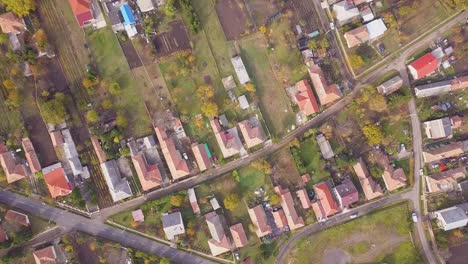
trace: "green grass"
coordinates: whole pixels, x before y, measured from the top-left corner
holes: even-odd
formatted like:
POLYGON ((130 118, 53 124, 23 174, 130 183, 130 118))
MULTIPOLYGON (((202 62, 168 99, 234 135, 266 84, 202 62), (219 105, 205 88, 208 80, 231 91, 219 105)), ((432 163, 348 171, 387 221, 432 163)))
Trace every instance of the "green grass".
MULTIPOLYGON (((101 29, 87 32, 87 37, 92 54, 99 73, 102 78, 111 82, 118 82, 123 91, 121 95, 112 97, 114 104, 118 111, 125 111, 129 120, 129 124, 126 130, 127 135, 136 137, 143 136, 151 132, 151 124, 144 105, 144 100, 150 100, 150 98, 146 98, 141 95, 143 83, 140 79, 135 79, 130 69, 116 36, 109 26, 101 29)), ((154 101, 158 98, 152 98, 154 101)))
POLYGON ((420 254, 411 243, 409 235, 411 231, 411 223, 409 219, 409 212, 407 203, 400 203, 361 217, 355 220, 339 225, 298 241, 286 257, 288 263, 319 263, 323 262, 323 256, 326 249, 338 248, 348 252, 353 258, 353 262, 380 262, 384 259, 389 263, 421 263, 420 254), (393 240, 392 247, 388 247, 388 244, 382 245, 392 239, 393 240), (373 248, 369 245, 375 245, 373 248), (365 256, 360 256, 367 253, 365 256))
POLYGON ((330 177, 330 173, 324 167, 324 162, 321 158, 320 150, 318 145, 314 137, 311 137, 301 142, 300 147, 300 156, 306 168, 307 173, 309 173, 311 177, 311 180, 314 184, 327 179, 330 177))
POLYGON ((257 95, 260 100, 260 105, 266 121, 270 130, 274 137, 282 137, 295 122, 295 116, 293 112, 288 98, 284 89, 278 82, 268 60, 268 56, 265 49, 265 45, 263 37, 258 35, 253 35, 252 37, 246 38, 240 41, 242 58, 251 78, 257 86, 257 95))
POLYGON ((21 116, 19 111, 13 111, 9 109, 5 102, 3 98, 4 97, 0 95, 0 114, 2 118, 2 120, 0 123, 0 134, 2 135, 6 135, 15 131, 20 130, 23 128, 23 124, 21 116))

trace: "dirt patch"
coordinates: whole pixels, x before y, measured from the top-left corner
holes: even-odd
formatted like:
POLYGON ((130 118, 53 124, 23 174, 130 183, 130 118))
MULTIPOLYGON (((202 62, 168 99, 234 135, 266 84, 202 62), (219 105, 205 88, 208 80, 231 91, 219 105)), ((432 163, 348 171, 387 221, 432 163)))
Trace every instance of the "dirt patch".
POLYGON ((326 264, 344 264, 351 263, 351 256, 345 251, 341 249, 337 248, 332 248, 330 249, 326 249, 323 254, 323 263, 326 264))
POLYGON ((234 40, 240 37, 248 29, 246 9, 245 4, 243 0, 221 0, 217 2, 215 7, 217 14, 225 35, 227 40, 234 40))
POLYGON ((450 249, 451 257, 447 260, 447 264, 465 264, 468 258, 468 243, 466 243, 458 246, 452 247, 450 249))
POLYGON ((306 35, 316 30, 319 30, 321 27, 318 16, 315 11, 313 1, 305 0, 299 0, 295 1, 291 1, 289 2, 291 6, 294 11, 296 20, 295 23, 301 25, 302 30, 306 35))
POLYGON ((127 39, 126 41, 121 41, 119 40, 120 45, 122 48, 124 54, 131 70, 132 69, 142 66, 143 64, 141 60, 138 55, 138 54, 133 45, 131 41, 132 40, 127 39))
POLYGON ((157 52, 157 56, 162 57, 178 51, 191 50, 190 42, 186 28, 182 20, 177 20, 169 23, 171 30, 157 35, 153 38, 153 42, 157 52))
POLYGON ((36 115, 25 118, 25 125, 29 133, 29 137, 32 142, 41 164, 43 167, 51 165, 57 161, 57 157, 54 149, 49 135, 46 127, 38 111, 36 115))
POLYGON ((268 20, 279 12, 277 0, 251 0, 246 2, 246 4, 254 20, 257 27, 267 24, 268 20))

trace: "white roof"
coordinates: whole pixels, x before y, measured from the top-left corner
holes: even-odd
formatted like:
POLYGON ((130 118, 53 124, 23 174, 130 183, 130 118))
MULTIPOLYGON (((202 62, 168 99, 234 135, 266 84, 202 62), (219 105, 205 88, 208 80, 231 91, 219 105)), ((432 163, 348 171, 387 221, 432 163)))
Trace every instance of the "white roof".
POLYGON ((195 203, 197 202, 197 198, 195 193, 194 188, 189 188, 188 191, 189 200, 191 203, 195 202, 195 203))
POLYGON ((333 10, 336 14, 336 17, 339 22, 344 22, 360 15, 358 8, 354 7, 351 5, 347 4, 347 1, 342 1, 333 5, 333 10))
POLYGON ((435 49, 431 52, 433 56, 439 60, 443 57, 445 56, 445 55, 441 47, 439 47, 435 49))
POLYGON ((369 33, 369 39, 371 40, 379 37, 382 36, 387 29, 382 19, 377 19, 372 21, 367 24, 366 25, 367 28, 369 33))
POLYGON ((124 27, 126 31, 129 38, 131 38, 136 35, 138 34, 136 33, 138 33, 136 28, 134 24, 130 24, 132 25, 125 25, 124 27))
POLYGON ((245 95, 243 95, 238 98, 239 104, 242 110, 243 108, 244 110, 249 108, 249 104, 247 99, 245 95))
POLYGON ((241 57, 240 56, 236 56, 232 58, 231 57, 231 61, 233 66, 235 70, 240 83, 243 84, 244 84, 250 81, 250 78, 247 72, 241 57))
POLYGON ((212 204, 213 210, 216 210, 220 208, 220 206, 216 198, 212 198, 210 201, 211 206, 212 204))
POLYGON ((152 0, 136 0, 137 4, 142 12, 147 12, 153 10, 154 10, 154 6, 152 0))
POLYGON ((374 19, 374 15, 371 9, 369 8, 366 9, 361 12, 361 16, 364 22, 371 21, 374 19))
POLYGON ((174 212, 176 213, 167 214, 163 214, 162 219, 163 229, 168 239, 171 240, 177 235, 186 233, 185 232, 185 230, 181 213, 179 212, 174 212))
POLYGON ((331 158, 334 157, 334 153, 329 142, 324 136, 323 134, 319 134, 316 138, 316 140, 318 144, 323 157, 326 160, 331 158))
POLYGON ((126 179, 122 178, 116 162, 115 160, 111 160, 101 164, 101 169, 103 173, 104 177, 109 188, 110 193, 114 202, 122 200, 132 196, 132 192, 129 185, 128 181, 126 179))

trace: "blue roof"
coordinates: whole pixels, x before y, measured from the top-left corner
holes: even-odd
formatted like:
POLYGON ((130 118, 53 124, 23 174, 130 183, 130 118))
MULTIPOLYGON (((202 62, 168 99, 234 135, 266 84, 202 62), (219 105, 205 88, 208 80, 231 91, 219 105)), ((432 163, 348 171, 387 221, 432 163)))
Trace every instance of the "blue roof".
POLYGON ((127 4, 125 4, 120 7, 120 10, 124 19, 124 25, 128 25, 133 24, 135 23, 135 19, 133 15, 130 6, 127 4))

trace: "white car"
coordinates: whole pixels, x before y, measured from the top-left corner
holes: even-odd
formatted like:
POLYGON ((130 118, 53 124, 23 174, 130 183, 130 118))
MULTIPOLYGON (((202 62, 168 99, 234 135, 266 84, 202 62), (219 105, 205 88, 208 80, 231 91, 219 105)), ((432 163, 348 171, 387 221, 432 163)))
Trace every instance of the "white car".
POLYGON ((350 219, 353 219, 357 217, 358 215, 358 213, 353 213, 355 214, 350 215, 350 219))
POLYGON ((418 220, 417 216, 415 212, 413 212, 411 218, 412 216, 412 220, 415 224, 416 222, 417 224, 418 220))
POLYGON ((420 176, 423 176, 424 174, 424 172, 422 168, 420 170, 420 176))

